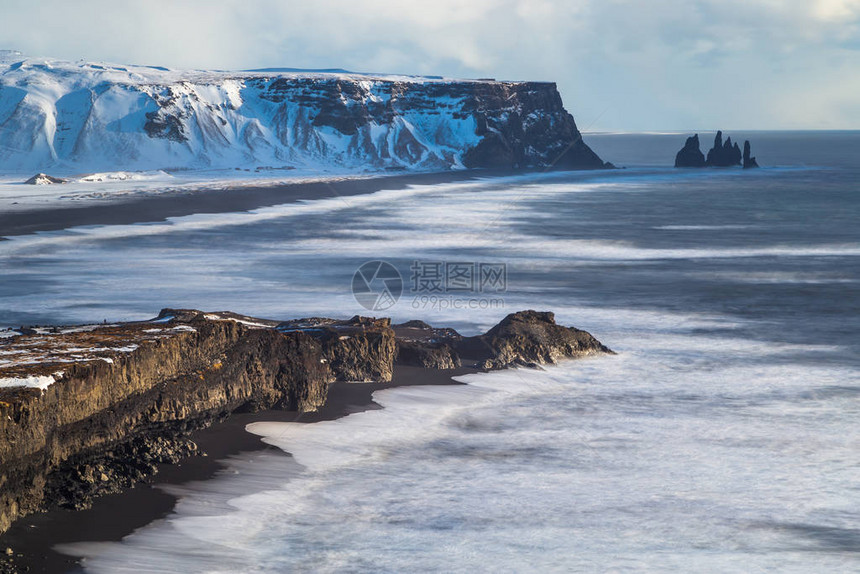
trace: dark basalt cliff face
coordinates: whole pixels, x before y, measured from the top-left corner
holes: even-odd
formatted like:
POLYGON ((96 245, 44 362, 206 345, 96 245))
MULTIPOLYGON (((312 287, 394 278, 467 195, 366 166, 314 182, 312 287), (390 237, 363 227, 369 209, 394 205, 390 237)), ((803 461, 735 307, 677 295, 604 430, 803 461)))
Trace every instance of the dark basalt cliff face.
POLYGON ((588 169, 611 168, 611 164, 603 162, 584 142, 572 116, 564 108, 561 97, 554 83, 535 83, 513 84, 494 83, 490 84, 474 84, 473 95, 465 101, 471 102, 467 107, 468 112, 473 114, 477 122, 476 134, 482 137, 481 141, 465 153, 463 161, 467 167, 532 167, 574 169, 588 169))
POLYGON ((0 534, 18 517, 49 508, 85 508, 94 497, 135 483, 154 473, 158 463, 175 462, 197 450, 187 435, 235 412, 275 408, 310 412, 325 404, 329 382, 391 381, 395 362, 446 370, 467 362, 485 370, 553 362, 565 358, 612 352, 586 332, 556 325, 552 314, 529 311, 512 314, 484 335, 464 338, 451 329, 435 329, 418 321, 392 327, 389 320, 357 317, 347 321, 316 318, 279 323, 232 314, 166 309, 155 321, 35 332, 0 340, 0 349, 9 360, 0 367, 0 384, 39 376, 53 382, 43 389, 0 385, 0 534))

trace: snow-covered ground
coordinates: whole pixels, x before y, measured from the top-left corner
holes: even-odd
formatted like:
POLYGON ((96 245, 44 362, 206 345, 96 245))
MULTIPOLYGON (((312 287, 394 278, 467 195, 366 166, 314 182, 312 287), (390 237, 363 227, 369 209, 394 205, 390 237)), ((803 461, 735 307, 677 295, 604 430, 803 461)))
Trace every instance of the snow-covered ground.
POLYGON ((58 208, 114 201, 122 201, 134 198, 168 193, 231 189, 261 186, 271 186, 324 180, 331 181, 336 180, 378 177, 384 174, 379 171, 362 171, 334 167, 324 170, 190 170, 171 174, 163 171, 131 172, 108 172, 67 177, 66 184, 32 185, 22 183, 34 174, 0 174, 0 211, 8 212, 58 208))

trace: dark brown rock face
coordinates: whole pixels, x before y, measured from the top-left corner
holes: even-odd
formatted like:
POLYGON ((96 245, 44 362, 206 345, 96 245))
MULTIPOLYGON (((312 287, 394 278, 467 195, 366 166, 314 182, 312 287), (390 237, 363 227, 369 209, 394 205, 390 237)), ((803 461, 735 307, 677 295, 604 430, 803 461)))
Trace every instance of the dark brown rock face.
POLYGON ((396 350, 394 333, 390 327, 390 319, 385 318, 379 319, 356 316, 346 321, 339 321, 317 318, 303 319, 281 323, 277 328, 284 333, 303 332, 309 335, 321 345, 323 360, 331 372, 330 381, 361 382, 386 382, 391 380, 396 350))
POLYGON ((398 364, 435 369, 452 369, 461 366, 461 360, 453 346, 463 338, 454 330, 446 328, 437 329, 421 321, 410 321, 393 327, 397 340, 397 356, 396 360, 398 364))
POLYGON ((556 362, 564 358, 612 352, 586 332, 557 325, 552 314, 529 311, 511 314, 485 335, 464 338, 452 329, 436 329, 417 321, 391 327, 390 320, 357 317, 344 321, 315 318, 278 323, 234 314, 165 309, 155 321, 35 331, 0 340, 0 349, 10 362, 0 367, 0 534, 18 517, 50 507, 84 508, 92 498, 138 482, 155 472, 157 463, 174 462, 195 452, 196 447, 187 435, 235 412, 277 407, 309 412, 325 404, 329 382, 391 381, 395 362, 437 369, 453 369, 466 360, 484 370, 556 362), (8 385, 10 381, 50 381, 43 389, 8 385))
POLYGON ((528 310, 510 314, 485 334, 471 337, 464 337, 452 329, 434 329, 428 325, 414 325, 406 329, 412 322, 395 326, 399 347, 398 363, 435 368, 452 368, 468 362, 483 370, 497 370, 515 366, 534 366, 542 364, 553 364, 563 359, 580 357, 595 354, 613 352, 587 332, 556 324, 553 313, 528 310))
MULTIPOLYGON (((300 330, 286 332, 265 328, 250 328, 235 320, 210 320, 201 312, 165 310, 162 314, 168 321, 107 327, 83 334, 18 336, 11 344, 27 345, 29 340, 46 339, 57 348, 65 341, 75 345, 86 334, 86 344, 118 346, 117 337, 134 342, 135 350, 96 356, 63 366, 48 362, 35 368, 41 374, 63 368, 62 377, 44 391, 23 387, 0 388, 0 533, 17 517, 47 507, 59 505, 79 506, 88 504, 85 494, 108 491, 134 477, 149 473, 163 456, 141 456, 143 468, 120 468, 102 460, 108 453, 131 449, 137 455, 152 448, 150 440, 172 440, 198 428, 204 427, 236 410, 256 410, 275 407, 302 411, 315 410, 326 401, 328 383, 341 377, 389 381, 394 353, 394 334, 382 327, 352 334, 349 348, 357 350, 354 357, 345 352, 332 367, 325 356, 338 353, 337 344, 300 330), (90 484, 92 467, 108 478, 90 484), (135 440, 144 442, 136 447, 126 444, 135 440), (81 480, 69 479, 77 472, 81 480), (84 485, 72 488, 70 482, 84 485)), ((13 368, 0 369, 0 377, 22 375, 13 368)))
POLYGON ((397 363, 402 365, 415 366, 434 369, 453 369, 461 366, 460 357, 450 344, 444 343, 419 343, 411 341, 398 341, 397 363))
POLYGON ((478 359, 480 367, 489 370, 503 369, 514 366, 530 366, 542 364, 553 364, 563 359, 612 352, 590 334, 584 331, 556 324, 554 314, 550 312, 539 312, 530 310, 514 313, 509 315, 484 335, 464 339, 459 345, 462 356, 468 356, 478 359))

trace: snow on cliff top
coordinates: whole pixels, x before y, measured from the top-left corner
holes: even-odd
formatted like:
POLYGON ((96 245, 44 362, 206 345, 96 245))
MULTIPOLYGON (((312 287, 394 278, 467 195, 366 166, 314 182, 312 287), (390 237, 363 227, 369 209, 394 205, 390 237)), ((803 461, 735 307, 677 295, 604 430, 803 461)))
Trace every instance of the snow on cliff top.
POLYGON ((418 75, 355 72, 337 68, 323 69, 306 69, 286 67, 278 67, 243 70, 218 70, 172 69, 160 66, 126 65, 80 60, 75 62, 43 57, 31 57, 14 50, 0 50, 0 78, 9 79, 42 73, 69 80, 74 76, 112 83, 123 83, 135 85, 166 84, 186 81, 194 83, 218 82, 231 79, 282 77, 287 78, 341 78, 355 80, 391 81, 420 83, 471 82, 481 83, 495 81, 491 79, 459 79, 430 75, 426 76, 418 75))

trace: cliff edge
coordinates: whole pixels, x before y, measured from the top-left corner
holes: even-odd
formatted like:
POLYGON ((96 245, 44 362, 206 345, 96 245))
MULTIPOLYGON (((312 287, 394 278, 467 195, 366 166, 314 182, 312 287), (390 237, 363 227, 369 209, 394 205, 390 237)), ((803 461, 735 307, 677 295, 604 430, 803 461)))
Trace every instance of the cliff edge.
POLYGON ((607 167, 584 142, 554 83, 451 79, 432 77, 284 70, 238 71, 180 71, 154 67, 68 62, 18 56, 0 62, 0 165, 6 171, 78 173, 100 171, 198 169, 261 169, 270 170, 344 168, 368 170, 487 168, 541 168, 588 169, 607 167))
POLYGON ((556 324, 552 314, 527 311, 512 314, 484 335, 465 338, 452 329, 437 329, 417 321, 391 327, 390 320, 360 317, 344 320, 312 318, 280 322, 221 312, 165 309, 152 321, 106 325, 25 329, 0 339, 0 534, 18 517, 49 508, 84 508, 94 497, 134 484, 155 472, 157 463, 175 462, 195 452, 197 446, 187 438, 190 433, 237 412, 274 408, 311 412, 326 403, 329 382, 391 381, 395 363, 447 370, 465 363, 486 370, 554 362, 566 358, 612 352, 588 333, 556 324))

